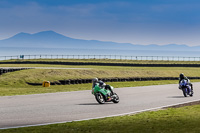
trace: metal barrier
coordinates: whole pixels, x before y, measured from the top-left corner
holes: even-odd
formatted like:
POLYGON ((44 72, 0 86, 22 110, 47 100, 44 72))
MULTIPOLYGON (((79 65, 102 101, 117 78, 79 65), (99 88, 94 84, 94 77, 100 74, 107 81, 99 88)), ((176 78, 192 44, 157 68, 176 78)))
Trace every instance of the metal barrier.
POLYGON ((153 61, 200 61, 200 57, 192 57, 174 56, 135 56, 117 55, 46 55, 40 54, 42 55, 25 55, 7 56, 0 56, 0 60, 20 59, 53 59, 105 59, 103 60, 108 59, 125 60, 136 60, 140 61, 144 60, 153 61))
POLYGON ((16 59, 20 59, 20 56, 16 55, 17 56, 0 56, 0 60, 5 60, 16 59))

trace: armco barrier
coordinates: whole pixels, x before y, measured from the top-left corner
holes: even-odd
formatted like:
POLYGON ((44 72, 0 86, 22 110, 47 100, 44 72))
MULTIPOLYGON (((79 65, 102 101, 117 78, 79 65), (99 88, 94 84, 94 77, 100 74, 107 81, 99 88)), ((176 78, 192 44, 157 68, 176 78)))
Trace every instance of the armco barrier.
POLYGON ((23 60, 24 59, 82 59, 86 60, 90 59, 107 60, 111 59, 114 60, 135 60, 140 61, 144 60, 153 61, 200 61, 200 57, 196 57, 180 56, 140 56, 122 55, 57 55, 59 54, 55 55, 40 54, 36 55, 24 55, 6 56, 0 56, 0 60, 4 60, 19 59, 23 60))
MULTIPOLYGON (((127 78, 99 78, 99 80, 102 80, 104 82, 120 82, 135 81, 149 81, 164 80, 179 80, 179 78, 177 77, 131 77, 127 78)), ((70 79, 66 80, 60 80, 52 82, 51 81, 51 85, 64 85, 77 84, 81 84, 92 83, 92 79, 70 79)), ((32 85, 42 85, 42 83, 31 83, 27 82, 27 84, 32 85)), ((200 77, 187 77, 190 79, 200 79, 200 77)), ((178 84, 178 81, 177 82, 178 84)))
POLYGON ((200 67, 200 64, 140 64, 124 63, 107 63, 91 62, 55 62, 39 61, 17 61, 15 62, 0 62, 0 64, 45 64, 62 65, 89 65, 106 66, 122 66, 139 67, 200 67))

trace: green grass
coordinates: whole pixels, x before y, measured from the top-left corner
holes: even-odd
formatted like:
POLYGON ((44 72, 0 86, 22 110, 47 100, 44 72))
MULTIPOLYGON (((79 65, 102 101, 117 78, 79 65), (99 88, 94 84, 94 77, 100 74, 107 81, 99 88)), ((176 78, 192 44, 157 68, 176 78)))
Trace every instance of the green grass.
POLYGON ((200 105, 195 105, 193 106, 187 106, 179 108, 171 108, 164 110, 144 112, 139 114, 122 116, 91 120, 76 122, 72 122, 60 124, 56 124, 43 126, 34 127, 30 127, 14 129, 0 130, 0 133, 27 133, 25 132, 34 133, 64 133, 62 132, 71 133, 198 133, 200 130, 200 125, 199 127, 200 119, 200 105))
POLYGON ((7 73, 0 76, 0 85, 5 84, 11 85, 15 82, 17 83, 34 82, 43 82, 44 80, 53 81, 61 80, 66 79, 79 79, 92 78, 96 77, 101 78, 122 77, 120 78, 133 77, 178 77, 180 73, 184 72, 185 75, 193 77, 197 76, 197 78, 200 74, 200 68, 182 68, 175 67, 171 68, 159 67, 121 67, 101 66, 97 67, 93 66, 89 66, 84 68, 93 68, 91 69, 78 69, 74 70, 68 69, 33 69, 18 71, 10 73, 7 73))

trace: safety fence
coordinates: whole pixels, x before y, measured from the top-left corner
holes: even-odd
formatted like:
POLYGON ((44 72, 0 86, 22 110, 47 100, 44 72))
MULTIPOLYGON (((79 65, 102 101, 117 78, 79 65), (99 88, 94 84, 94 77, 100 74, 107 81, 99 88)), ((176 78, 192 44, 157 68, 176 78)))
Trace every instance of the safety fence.
POLYGON ((46 55, 40 54, 42 55, 24 55, 6 56, 0 56, 0 60, 20 59, 108 59, 125 60, 143 60, 160 61, 200 61, 200 57, 192 57, 174 56, 135 56, 117 55, 46 55))
MULTIPOLYGON (((169 80, 179 80, 179 78, 177 77, 131 77, 127 78, 99 78, 99 80, 102 80, 104 82, 123 82, 138 81, 148 81, 169 80)), ((69 79, 65 80, 61 80, 50 82, 51 85, 66 85, 81 84, 92 83, 92 79, 69 79)), ((41 85, 43 84, 41 83, 33 83, 27 82, 27 84, 36 86, 41 85)), ((200 77, 187 77, 190 79, 200 79, 200 77)))
POLYGON ((0 56, 0 60, 7 60, 16 59, 20 59, 20 56, 16 55, 17 56, 0 56))

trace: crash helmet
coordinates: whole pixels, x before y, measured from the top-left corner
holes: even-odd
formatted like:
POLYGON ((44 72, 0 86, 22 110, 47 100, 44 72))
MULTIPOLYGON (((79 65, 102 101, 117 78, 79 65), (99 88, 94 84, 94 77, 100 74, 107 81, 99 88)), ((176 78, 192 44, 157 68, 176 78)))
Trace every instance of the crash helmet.
POLYGON ((98 78, 94 78, 93 81, 93 82, 97 83, 95 82, 98 82, 98 78))
POLYGON ((178 76, 182 79, 184 79, 184 74, 182 73, 178 76))

